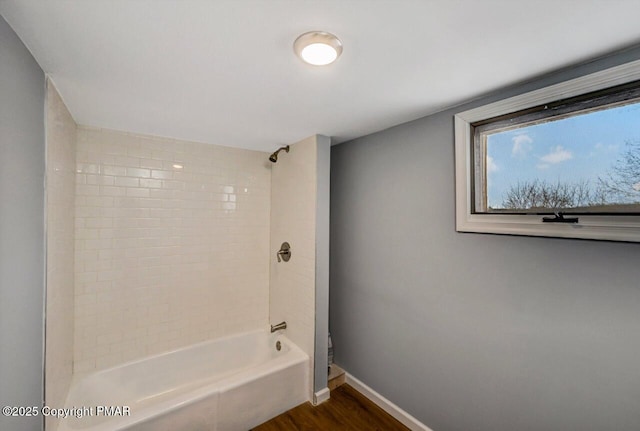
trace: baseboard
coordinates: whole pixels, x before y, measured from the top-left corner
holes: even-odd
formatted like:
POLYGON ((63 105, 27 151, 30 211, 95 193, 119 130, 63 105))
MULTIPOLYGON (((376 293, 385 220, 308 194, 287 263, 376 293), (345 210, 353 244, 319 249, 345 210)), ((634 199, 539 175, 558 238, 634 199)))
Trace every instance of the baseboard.
POLYGON ((313 405, 317 405, 330 399, 330 391, 328 387, 325 387, 319 391, 314 393, 313 400, 313 405))
POLYGON ((347 372, 346 373, 346 383, 351 386, 370 400, 407 427, 413 431, 432 431, 430 428, 423 424, 415 418, 365 384, 347 372))

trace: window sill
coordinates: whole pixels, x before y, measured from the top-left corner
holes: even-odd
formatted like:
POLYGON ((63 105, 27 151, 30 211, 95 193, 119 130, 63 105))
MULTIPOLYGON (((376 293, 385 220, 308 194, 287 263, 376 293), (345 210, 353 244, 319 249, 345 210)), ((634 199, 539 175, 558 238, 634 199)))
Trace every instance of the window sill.
POLYGON ((640 216, 617 216, 613 217, 595 216, 579 216, 580 222, 576 224, 543 223, 540 215, 483 215, 470 214, 457 217, 456 229, 460 232, 469 232, 548 237, 586 239, 633 242, 640 242, 640 216))

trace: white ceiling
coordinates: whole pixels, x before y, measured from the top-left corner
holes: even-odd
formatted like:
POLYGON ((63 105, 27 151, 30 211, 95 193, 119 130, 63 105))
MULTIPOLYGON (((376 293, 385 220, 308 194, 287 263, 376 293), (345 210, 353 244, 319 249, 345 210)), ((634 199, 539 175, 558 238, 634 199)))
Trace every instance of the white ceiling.
POLYGON ((0 0, 0 11, 35 56, 40 65, 52 77, 77 122, 81 124, 266 151, 317 133, 332 136, 339 142, 420 117, 500 87, 569 65, 640 41, 640 0, 325 0, 321 1, 289 0, 0 0), (322 68, 305 65, 293 54, 292 43, 300 33, 319 29, 336 34, 344 43, 344 54, 334 65, 322 68))

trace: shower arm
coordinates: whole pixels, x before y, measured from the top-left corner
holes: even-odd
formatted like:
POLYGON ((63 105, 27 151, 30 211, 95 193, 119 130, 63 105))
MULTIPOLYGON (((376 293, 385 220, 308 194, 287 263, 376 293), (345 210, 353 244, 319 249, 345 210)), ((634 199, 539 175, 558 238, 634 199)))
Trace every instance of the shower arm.
POLYGON ((269 160, 273 163, 276 163, 278 159, 278 154, 283 150, 287 153, 289 153, 290 149, 289 145, 287 145, 285 146, 280 148, 273 153, 269 156, 269 160))

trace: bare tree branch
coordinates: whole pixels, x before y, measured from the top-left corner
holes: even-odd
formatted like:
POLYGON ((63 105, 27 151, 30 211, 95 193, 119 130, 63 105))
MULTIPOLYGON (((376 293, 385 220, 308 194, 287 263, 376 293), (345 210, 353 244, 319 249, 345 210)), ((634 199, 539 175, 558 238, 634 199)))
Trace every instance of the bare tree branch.
POLYGON ((598 177, 599 187, 607 196, 608 203, 640 203, 640 142, 626 142, 626 150, 611 169, 604 177, 598 177))
POLYGON ((537 180, 519 182, 512 186, 506 193, 502 203, 503 209, 557 209, 583 207, 601 203, 598 200, 600 196, 592 188, 589 182, 585 180, 572 183, 559 181, 555 183, 537 180))

